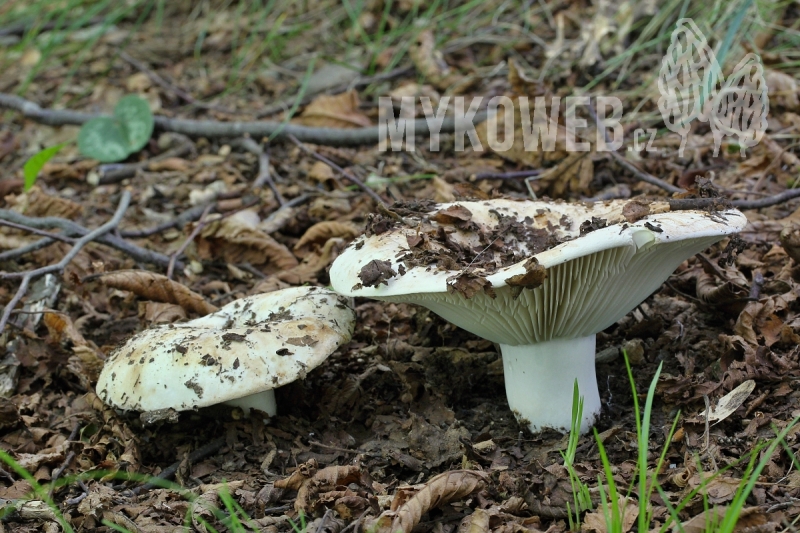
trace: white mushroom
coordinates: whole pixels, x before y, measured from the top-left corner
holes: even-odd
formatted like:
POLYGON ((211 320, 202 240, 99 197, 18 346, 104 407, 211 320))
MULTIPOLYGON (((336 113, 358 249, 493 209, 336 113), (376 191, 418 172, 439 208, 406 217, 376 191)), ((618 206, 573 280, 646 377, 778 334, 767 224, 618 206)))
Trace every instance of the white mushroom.
POLYGON ((351 338, 355 318, 346 298, 326 289, 314 287, 297 287, 248 297, 232 302, 214 313, 185 323, 157 327, 139 333, 109 356, 97 383, 97 394, 103 401, 121 409, 149 412, 170 409, 181 411, 222 403, 241 407, 247 415, 252 407, 272 416, 276 414, 274 389, 304 376, 351 338))
POLYGON ((519 421, 536 431, 548 428, 569 431, 574 380, 585 400, 581 431, 588 431, 602 408, 595 376, 595 334, 616 322, 655 291, 684 260, 744 226, 747 219, 739 212, 669 211, 669 204, 617 201, 590 205, 545 201, 492 200, 435 205, 435 212, 426 215, 399 209, 402 221, 387 219, 372 222, 369 236, 356 240, 333 264, 329 275, 333 288, 342 294, 421 304, 455 324, 501 346, 508 402, 519 421))

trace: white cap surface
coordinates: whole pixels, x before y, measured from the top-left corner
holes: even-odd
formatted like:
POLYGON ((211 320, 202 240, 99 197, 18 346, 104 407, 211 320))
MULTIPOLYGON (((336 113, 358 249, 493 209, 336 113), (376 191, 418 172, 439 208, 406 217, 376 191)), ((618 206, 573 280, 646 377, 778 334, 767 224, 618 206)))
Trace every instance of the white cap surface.
POLYGON ((108 357, 97 384, 97 394, 105 402, 123 410, 152 411, 163 409, 188 410, 232 400, 278 387, 302 377, 352 337, 355 317, 345 298, 331 291, 316 287, 296 287, 240 299, 225 306, 215 313, 184 323, 156 327, 137 334, 108 357))

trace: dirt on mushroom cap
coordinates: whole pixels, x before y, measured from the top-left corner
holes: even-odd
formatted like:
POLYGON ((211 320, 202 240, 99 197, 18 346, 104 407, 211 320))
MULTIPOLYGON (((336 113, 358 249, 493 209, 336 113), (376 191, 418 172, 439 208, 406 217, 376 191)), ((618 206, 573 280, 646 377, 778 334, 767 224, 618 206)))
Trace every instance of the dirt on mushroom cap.
POLYGON ((97 393, 105 402, 126 410, 147 411, 170 408, 180 411, 211 405, 281 386, 302 377, 318 365, 339 346, 349 340, 353 329, 354 315, 345 298, 327 290, 314 287, 299 287, 244 298, 227 305, 215 313, 187 323, 157 327, 138 334, 110 356, 98 382, 97 393))

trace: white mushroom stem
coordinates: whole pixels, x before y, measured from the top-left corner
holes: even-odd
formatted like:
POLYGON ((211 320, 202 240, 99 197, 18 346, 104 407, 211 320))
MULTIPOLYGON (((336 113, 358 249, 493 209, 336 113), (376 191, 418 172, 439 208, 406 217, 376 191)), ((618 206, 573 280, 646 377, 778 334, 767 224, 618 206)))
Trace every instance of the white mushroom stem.
POLYGON ((577 378, 580 396, 584 397, 584 404, 581 425, 581 433, 588 431, 592 426, 601 409, 601 405, 595 371, 595 335, 572 339, 557 339, 529 345, 516 346, 500 344, 504 368, 504 379, 509 406, 519 421, 528 424, 532 433, 548 428, 569 432, 571 424, 574 383, 577 378))
POLYGON ((251 408, 263 411, 271 417, 275 417, 277 410, 275 396, 273 388, 264 391, 223 402, 227 405, 242 408, 245 417, 249 417, 251 408))

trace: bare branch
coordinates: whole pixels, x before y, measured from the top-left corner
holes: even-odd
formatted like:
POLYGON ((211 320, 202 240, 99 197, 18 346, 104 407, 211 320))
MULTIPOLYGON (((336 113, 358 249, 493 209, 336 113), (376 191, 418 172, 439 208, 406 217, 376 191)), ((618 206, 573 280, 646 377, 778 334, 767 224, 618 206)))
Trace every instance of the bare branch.
MULTIPOLYGON (((87 233, 79 239, 65 256, 58 263, 39 268, 25 273, 16 293, 5 307, 0 322, 0 333, 4 330, 13 309, 25 294, 30 283, 35 278, 53 272, 61 272, 87 244, 108 233, 118 226, 130 203, 131 197, 130 192, 123 191, 117 210, 111 220, 99 227, 87 233)), ((9 273, 2 277, 8 278, 12 277, 9 273)))
MULTIPOLYGON (((254 138, 268 137, 285 138, 293 136, 303 142, 334 146, 351 146, 378 143, 380 138, 380 126, 350 129, 324 128, 309 127, 272 121, 224 122, 208 120, 175 119, 157 115, 154 119, 156 128, 160 130, 181 133, 189 136, 210 138, 250 136, 254 138)), ((52 126, 67 125, 80 125, 96 117, 106 115, 66 110, 55 110, 43 108, 37 104, 17 96, 0 92, 0 106, 17 110, 27 118, 52 126)), ((431 133, 427 119, 417 119, 412 122, 417 135, 427 135, 431 133)), ((437 133, 453 133, 456 128, 456 120, 452 117, 447 117, 437 133)), ((486 119, 487 113, 483 111, 475 114, 472 122, 479 123, 486 119)))

